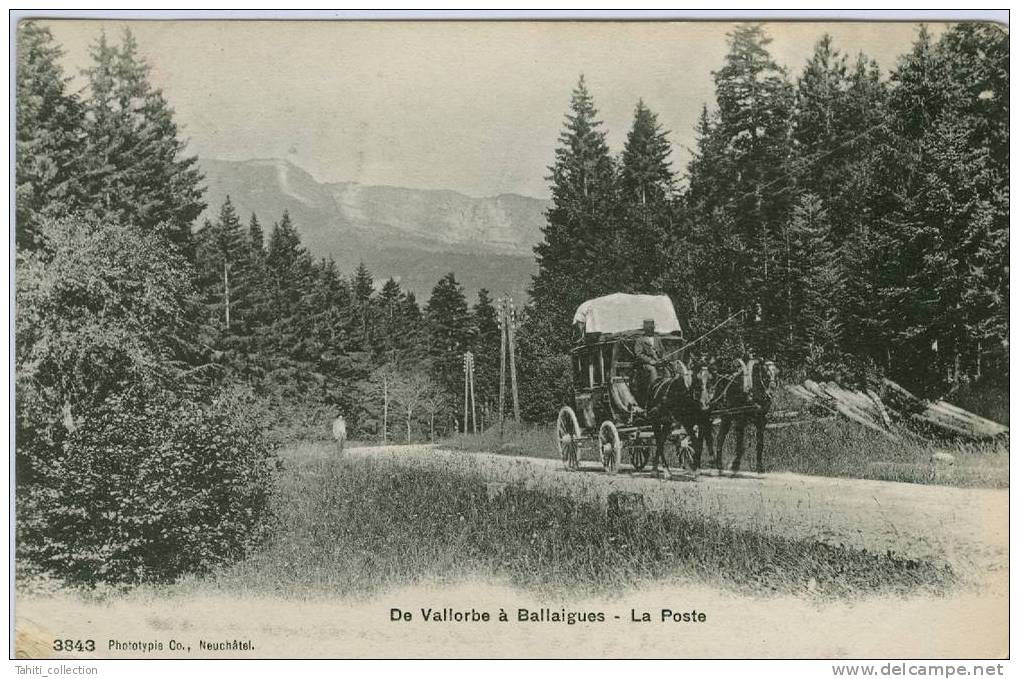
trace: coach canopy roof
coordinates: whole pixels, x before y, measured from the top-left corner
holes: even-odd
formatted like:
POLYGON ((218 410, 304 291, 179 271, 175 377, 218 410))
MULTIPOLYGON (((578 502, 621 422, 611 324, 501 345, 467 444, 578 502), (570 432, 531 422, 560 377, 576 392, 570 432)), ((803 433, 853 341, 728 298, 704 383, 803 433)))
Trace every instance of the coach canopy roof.
POLYGON ((680 325, 670 298, 666 295, 644 295, 615 293, 586 301, 578 307, 573 320, 584 328, 585 333, 615 333, 640 330, 645 320, 654 319, 656 333, 666 334, 681 331, 680 325))

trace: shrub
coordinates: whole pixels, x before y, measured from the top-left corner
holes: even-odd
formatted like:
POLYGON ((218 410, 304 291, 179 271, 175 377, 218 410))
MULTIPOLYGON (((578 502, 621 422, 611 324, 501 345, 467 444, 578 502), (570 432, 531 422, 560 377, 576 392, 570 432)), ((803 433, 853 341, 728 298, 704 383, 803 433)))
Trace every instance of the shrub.
POLYGON ((275 465, 271 449, 260 427, 230 402, 223 400, 204 406, 166 396, 139 403, 115 396, 81 419, 81 426, 53 445, 29 450, 34 482, 17 489, 18 557, 70 581, 87 585, 170 580, 186 572, 198 572, 239 558, 264 537, 275 465))
POLYGON ((127 225, 81 216, 41 223, 39 250, 18 260, 16 346, 16 457, 18 556, 33 566, 73 581, 91 584, 163 580, 236 558, 262 536, 272 486, 271 447, 263 434, 266 418, 257 416, 256 403, 233 392, 216 399, 198 379, 206 357, 195 318, 200 317, 189 265, 154 234, 127 225))

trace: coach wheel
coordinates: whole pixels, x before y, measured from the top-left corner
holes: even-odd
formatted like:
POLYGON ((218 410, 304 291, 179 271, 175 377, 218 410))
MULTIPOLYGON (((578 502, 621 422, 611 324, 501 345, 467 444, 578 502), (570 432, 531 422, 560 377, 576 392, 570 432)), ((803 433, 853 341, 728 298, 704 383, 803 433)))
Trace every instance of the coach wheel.
POLYGON ((605 421, 601 426, 599 430, 599 447, 602 464, 608 474, 615 474, 619 467, 622 446, 618 431, 614 423, 610 421, 605 421))
POLYGON ((578 451, 581 434, 579 424, 574 411, 571 407, 565 406, 560 409, 557 419, 555 439, 560 458, 567 470, 575 470, 579 468, 578 451))

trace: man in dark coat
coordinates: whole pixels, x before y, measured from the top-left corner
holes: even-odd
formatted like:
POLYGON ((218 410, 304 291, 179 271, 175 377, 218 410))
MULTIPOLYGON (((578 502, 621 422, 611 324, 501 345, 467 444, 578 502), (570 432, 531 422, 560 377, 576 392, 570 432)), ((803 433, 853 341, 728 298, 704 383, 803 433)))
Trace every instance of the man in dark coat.
POLYGON ((659 377, 658 368, 662 361, 664 350, 661 340, 655 333, 655 321, 650 319, 643 322, 643 335, 636 339, 634 347, 634 363, 639 384, 639 400, 646 406, 649 399, 651 386, 659 377))

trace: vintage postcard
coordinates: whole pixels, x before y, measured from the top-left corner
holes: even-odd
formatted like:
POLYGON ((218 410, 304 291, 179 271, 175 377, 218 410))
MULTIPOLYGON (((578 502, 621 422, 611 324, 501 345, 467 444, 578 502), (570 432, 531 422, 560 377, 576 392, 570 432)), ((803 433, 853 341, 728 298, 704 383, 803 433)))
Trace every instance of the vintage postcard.
POLYGON ((852 659, 922 659, 922 665, 871 664, 877 674, 927 674, 939 659, 980 659, 980 674, 999 674, 1008 652, 1009 499, 1009 27, 993 22, 656 20, 652 21, 113 20, 21 16, 12 32, 14 68, 15 538, 12 657, 81 663, 98 659, 449 658, 830 658, 854 674, 852 659))

